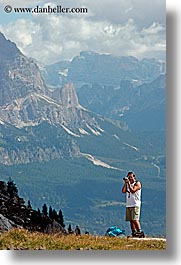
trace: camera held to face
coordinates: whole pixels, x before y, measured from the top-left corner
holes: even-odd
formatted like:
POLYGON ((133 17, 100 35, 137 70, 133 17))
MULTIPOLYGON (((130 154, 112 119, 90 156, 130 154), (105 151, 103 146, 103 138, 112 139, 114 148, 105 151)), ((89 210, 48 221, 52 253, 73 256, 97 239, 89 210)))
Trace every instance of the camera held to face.
POLYGON ((130 179, 128 177, 124 177, 123 179, 124 181, 128 181, 130 179))

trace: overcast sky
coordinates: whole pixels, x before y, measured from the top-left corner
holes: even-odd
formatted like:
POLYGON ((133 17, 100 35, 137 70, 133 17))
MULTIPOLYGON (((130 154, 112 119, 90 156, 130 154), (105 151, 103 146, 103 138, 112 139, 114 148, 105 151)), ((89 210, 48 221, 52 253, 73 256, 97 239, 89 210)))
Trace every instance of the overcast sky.
POLYGON ((166 45, 166 17, 165 0, 70 0, 58 0, 50 1, 42 0, 38 1, 34 0, 0 0, 0 31, 9 39, 15 42, 22 52, 29 57, 32 57, 46 64, 50 64, 61 60, 70 59, 74 56, 78 55, 81 50, 89 50, 101 53, 107 53, 120 56, 132 55, 140 59, 145 57, 161 59, 165 59, 166 45), (57 5, 71 8, 78 7, 86 7, 89 13, 81 14, 30 14, 26 13, 17 14, 13 12, 9 13, 4 13, 4 8, 7 4, 13 7, 35 7, 38 5, 42 7, 49 5, 53 7, 57 5))

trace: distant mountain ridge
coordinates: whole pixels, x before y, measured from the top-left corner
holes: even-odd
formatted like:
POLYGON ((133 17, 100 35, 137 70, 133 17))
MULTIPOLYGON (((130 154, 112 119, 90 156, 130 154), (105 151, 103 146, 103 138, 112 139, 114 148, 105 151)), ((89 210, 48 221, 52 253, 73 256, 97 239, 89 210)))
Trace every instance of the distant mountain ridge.
POLYGON ((79 56, 74 57, 70 64, 67 78, 74 82, 97 83, 109 85, 119 85, 121 79, 122 80, 149 81, 155 79, 162 70, 161 67, 161 63, 153 59, 147 59, 139 60, 134 57, 130 56, 123 56, 117 57, 115 56, 86 51, 82 51, 79 56))
POLYGON ((146 83, 135 87, 131 81, 127 80, 121 80, 119 86, 111 86, 98 84, 89 84, 81 86, 77 91, 79 99, 82 105, 91 110, 95 112, 115 120, 123 121, 127 124, 130 129, 135 130, 143 131, 160 130, 164 130, 166 126, 166 119, 165 115, 166 111, 166 77, 163 73, 150 83, 146 83))
POLYGON ((57 96, 57 87, 61 87, 67 81, 73 82, 81 105, 94 112, 115 120, 119 120, 127 123, 130 129, 143 131, 146 130, 163 130, 166 125, 166 119, 164 115, 166 107, 166 82, 165 71, 166 69, 165 62, 154 59, 145 59, 139 60, 131 56, 123 57, 119 57, 87 51, 82 51, 80 55, 75 57, 69 62, 62 61, 53 65, 47 66, 41 69, 42 74, 48 86, 50 86, 53 92, 52 95, 55 99, 57 96), (150 122, 148 125, 148 119, 150 122))
POLYGON ((150 59, 146 58, 139 60, 132 56, 121 56, 117 57, 112 55, 104 54, 100 54, 95 52, 87 51, 81 51, 80 55, 76 56, 70 61, 64 61, 53 64, 47 66, 41 67, 42 73, 48 85, 58 86, 67 80, 73 82, 76 87, 86 84, 93 84, 97 83, 101 85, 109 85, 116 86, 120 84, 120 80, 127 80, 131 81, 134 85, 138 85, 146 82, 150 82, 157 78, 161 74, 165 74, 165 62, 154 59, 150 59), (49 73, 51 73, 51 79, 49 74, 49 73))

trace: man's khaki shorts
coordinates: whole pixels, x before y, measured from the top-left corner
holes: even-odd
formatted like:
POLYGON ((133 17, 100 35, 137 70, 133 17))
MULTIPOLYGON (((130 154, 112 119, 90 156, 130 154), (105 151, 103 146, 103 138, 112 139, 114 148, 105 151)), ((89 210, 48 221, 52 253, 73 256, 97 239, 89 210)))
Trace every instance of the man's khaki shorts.
POLYGON ((139 220, 140 216, 140 207, 138 206, 134 206, 136 207, 126 207, 126 221, 128 221, 139 220))

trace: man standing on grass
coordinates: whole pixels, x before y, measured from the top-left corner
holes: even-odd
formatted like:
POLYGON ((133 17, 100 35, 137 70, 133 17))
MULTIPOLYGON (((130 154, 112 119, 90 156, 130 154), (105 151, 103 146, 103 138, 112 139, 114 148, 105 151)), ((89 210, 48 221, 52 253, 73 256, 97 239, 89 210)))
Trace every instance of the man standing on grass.
POLYGON ((129 221, 132 232, 132 236, 135 237, 145 237, 144 233, 141 229, 140 220, 139 222, 140 217, 141 199, 141 190, 142 186, 140 182, 136 180, 135 175, 133 172, 128 172, 127 177, 122 179, 124 180, 124 184, 122 188, 122 193, 126 193, 126 221, 129 221))

